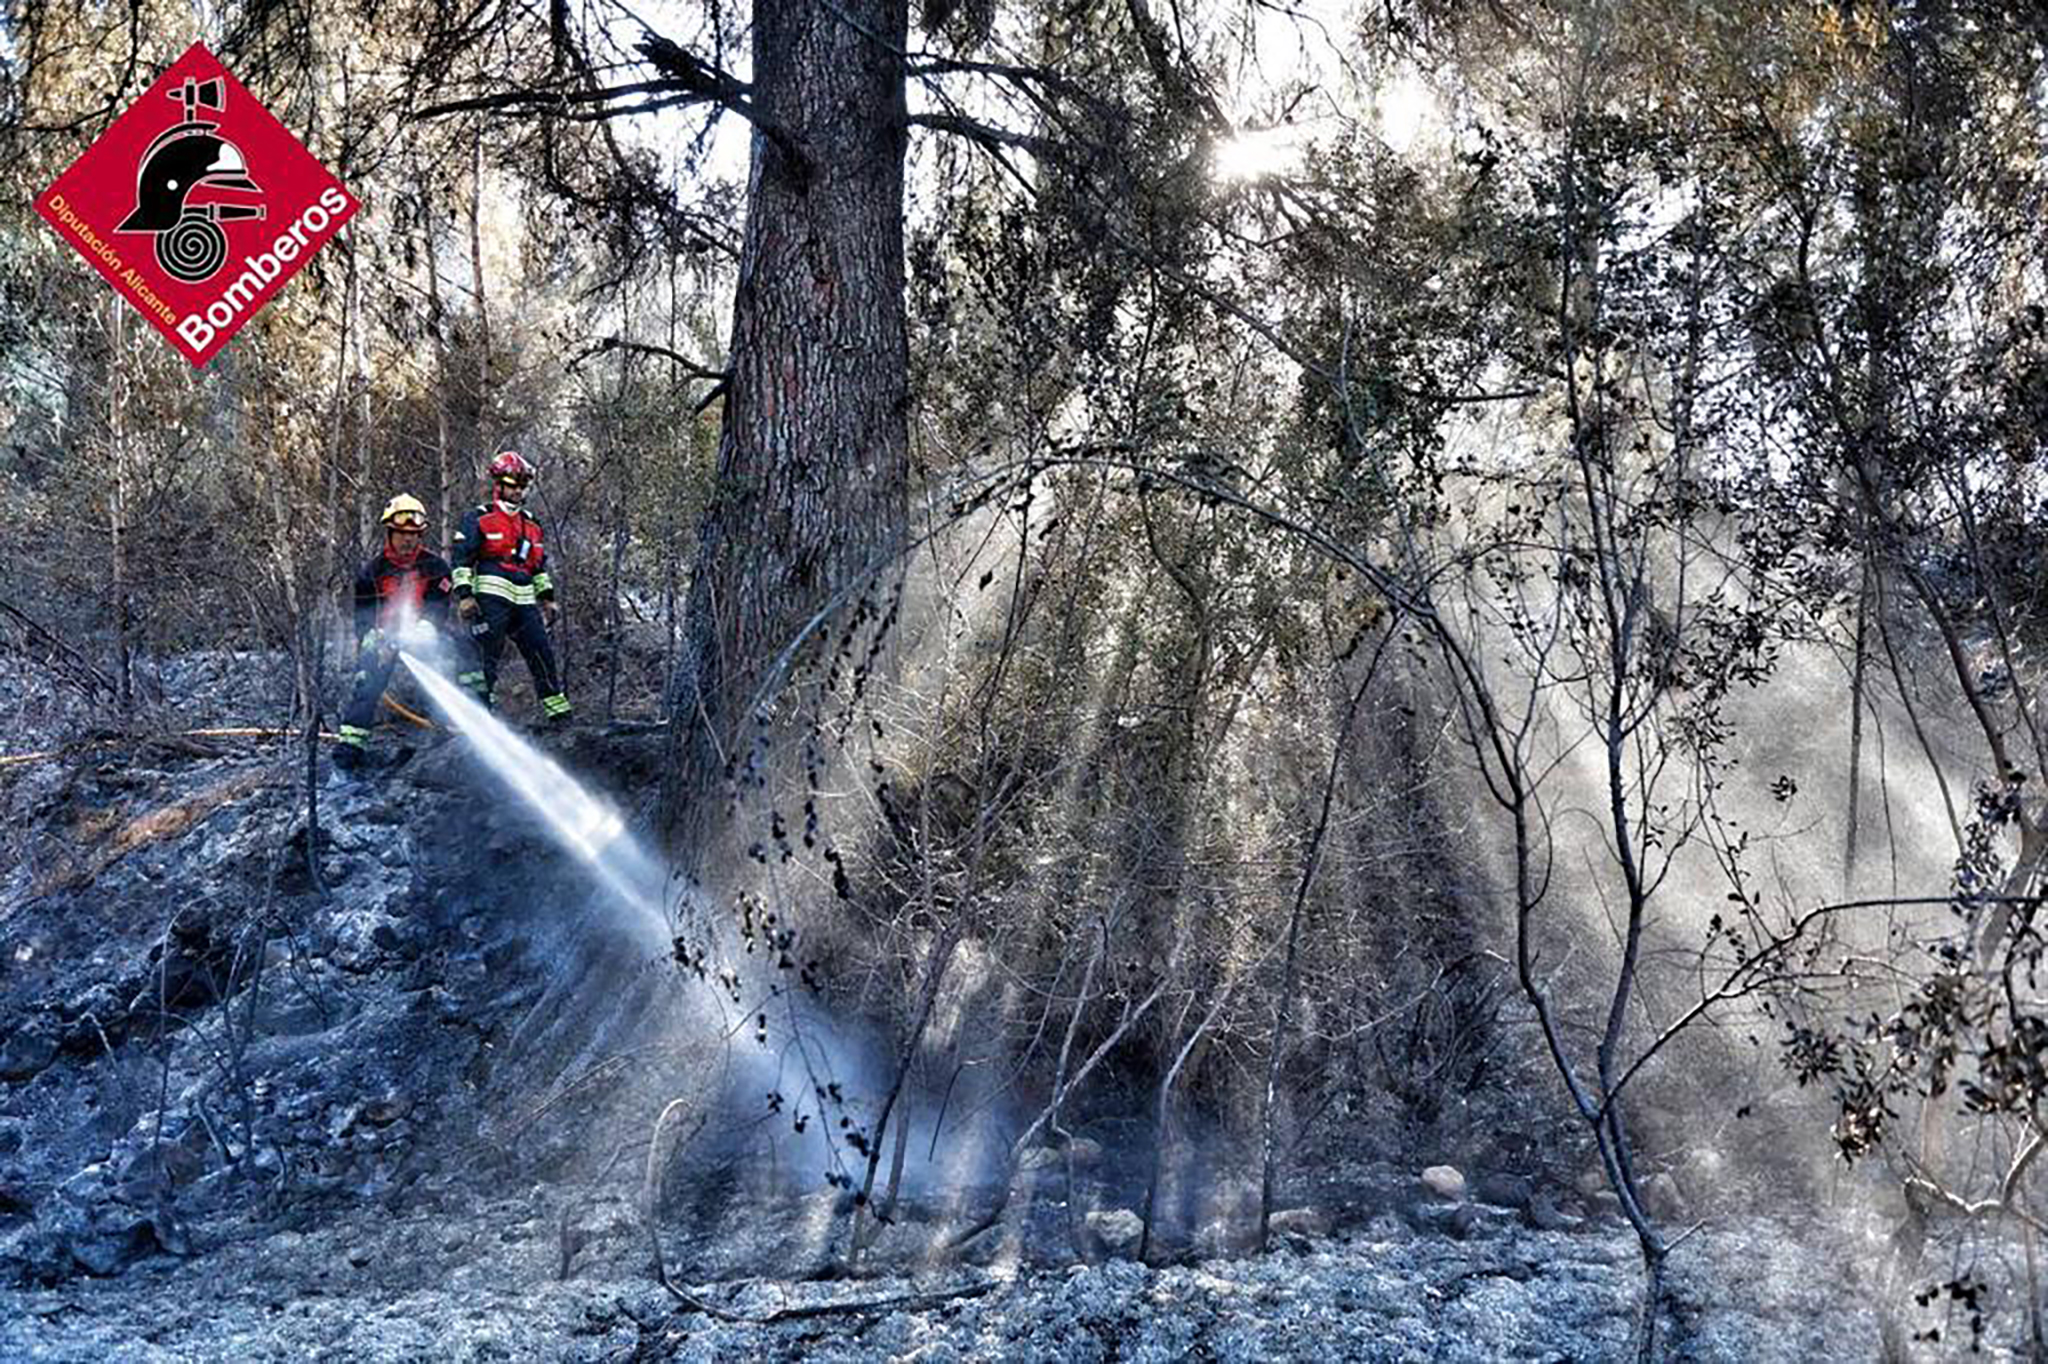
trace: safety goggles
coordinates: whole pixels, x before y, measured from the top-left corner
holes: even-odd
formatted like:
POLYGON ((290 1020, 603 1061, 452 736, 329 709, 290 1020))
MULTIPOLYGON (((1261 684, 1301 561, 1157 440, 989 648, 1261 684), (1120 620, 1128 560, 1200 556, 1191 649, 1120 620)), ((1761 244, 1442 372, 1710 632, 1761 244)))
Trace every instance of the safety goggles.
POLYGON ((502 486, 509 486, 524 489, 533 481, 527 476, 500 475, 493 481, 502 486))
POLYGON ((402 532, 420 532, 426 528, 426 520, 423 515, 409 512, 401 512, 393 515, 385 523, 390 530, 402 532))

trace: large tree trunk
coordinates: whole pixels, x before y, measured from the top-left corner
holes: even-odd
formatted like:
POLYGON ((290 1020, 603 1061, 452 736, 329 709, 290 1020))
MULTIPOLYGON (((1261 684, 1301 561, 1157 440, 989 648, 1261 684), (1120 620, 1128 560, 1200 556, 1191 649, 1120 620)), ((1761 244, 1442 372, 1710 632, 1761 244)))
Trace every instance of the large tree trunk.
POLYGON ((906 124, 901 52, 907 29, 906 0, 845 0, 834 5, 792 2, 756 6, 753 46, 755 132, 716 486, 702 525, 672 703, 674 758, 665 795, 668 830, 686 866, 702 866, 724 783, 756 756, 752 705, 777 655, 840 593, 857 599, 900 540, 906 517, 907 440, 902 199, 906 124))

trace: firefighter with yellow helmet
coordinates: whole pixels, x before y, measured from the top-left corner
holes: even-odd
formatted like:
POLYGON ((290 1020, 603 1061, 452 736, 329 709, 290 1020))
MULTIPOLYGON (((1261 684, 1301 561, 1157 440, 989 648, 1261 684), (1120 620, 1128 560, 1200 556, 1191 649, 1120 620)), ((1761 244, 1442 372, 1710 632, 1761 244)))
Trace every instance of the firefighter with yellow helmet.
POLYGON ((400 640, 416 622, 424 621, 438 630, 446 626, 452 586, 452 571, 446 559, 423 546, 427 519, 424 505, 410 494, 401 493, 391 498, 379 516, 385 532, 383 548, 361 569, 354 583, 354 626, 358 647, 353 691, 341 723, 334 764, 346 772, 360 768, 367 757, 367 745, 380 702, 397 664, 400 640))

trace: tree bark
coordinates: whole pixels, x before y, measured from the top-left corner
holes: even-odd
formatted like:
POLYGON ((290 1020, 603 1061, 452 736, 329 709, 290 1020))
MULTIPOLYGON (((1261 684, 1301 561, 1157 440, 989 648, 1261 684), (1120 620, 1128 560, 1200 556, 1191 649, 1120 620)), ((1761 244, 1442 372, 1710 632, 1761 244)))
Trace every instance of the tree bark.
MULTIPOLYGON (((449 436, 450 381, 447 368, 448 348, 444 327, 444 307, 440 291, 440 264, 436 227, 432 214, 432 195, 421 194, 421 228, 427 271, 427 289, 434 351, 436 442, 436 503, 438 518, 433 525, 439 542, 445 546, 453 530, 454 488, 449 436)), ((416 169, 415 178, 424 181, 424 175, 416 169)))
POLYGON ((470 255, 471 283, 477 318, 477 451, 485 461, 492 457, 491 440, 483 439, 490 428, 491 338, 485 282, 481 227, 481 207, 484 168, 480 127, 474 135, 472 163, 472 193, 469 199, 467 221, 470 255))
POLYGON ((1853 896, 1857 871, 1859 844, 1863 722, 1867 691, 1868 629, 1872 595, 1871 576, 1873 569, 1870 553, 1863 553, 1854 634, 1854 650, 1850 701, 1851 705, 1846 829, 1841 891, 1844 900, 1853 896))
POLYGON ((768 735, 750 713, 775 659, 836 597, 859 598, 900 543, 907 514, 907 349, 903 297, 903 166, 906 131, 902 48, 907 28, 907 0, 846 0, 840 4, 792 3, 757 7, 752 45, 757 112, 716 484, 702 523, 671 707, 672 762, 663 795, 671 846, 701 866, 720 788, 761 755, 754 744, 768 735))

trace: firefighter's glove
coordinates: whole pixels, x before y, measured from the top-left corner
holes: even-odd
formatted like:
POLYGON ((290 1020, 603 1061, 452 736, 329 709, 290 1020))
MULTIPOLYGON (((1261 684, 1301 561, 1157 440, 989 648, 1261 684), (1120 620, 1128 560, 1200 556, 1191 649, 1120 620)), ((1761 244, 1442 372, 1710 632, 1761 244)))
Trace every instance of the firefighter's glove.
POLYGON ((363 635, 360 642, 360 652, 365 655, 376 653, 381 654, 386 645, 386 640, 381 628, 372 628, 363 635))
POLYGON ((463 595, 456 598, 456 611, 459 617, 466 622, 475 618, 480 609, 474 595, 463 595))
POLYGON ((560 614, 559 606, 553 598, 540 600, 539 605, 545 627, 551 631, 555 628, 560 614))

